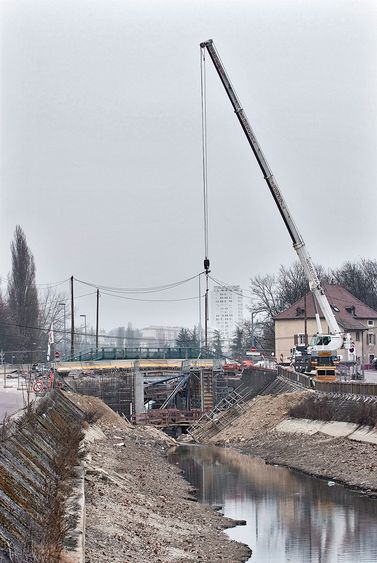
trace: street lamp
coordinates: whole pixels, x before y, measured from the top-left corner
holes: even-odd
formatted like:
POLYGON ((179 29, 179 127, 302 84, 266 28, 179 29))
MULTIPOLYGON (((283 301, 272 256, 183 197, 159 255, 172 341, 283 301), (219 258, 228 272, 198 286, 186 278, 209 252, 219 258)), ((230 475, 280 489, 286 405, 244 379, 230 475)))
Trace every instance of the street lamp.
POLYGON ((81 314, 80 317, 84 317, 84 340, 85 348, 87 345, 87 327, 86 318, 86 314, 81 314))
POLYGON ((63 307, 64 321, 64 357, 66 360, 67 355, 66 344, 66 303, 64 302, 59 302, 58 305, 63 307))

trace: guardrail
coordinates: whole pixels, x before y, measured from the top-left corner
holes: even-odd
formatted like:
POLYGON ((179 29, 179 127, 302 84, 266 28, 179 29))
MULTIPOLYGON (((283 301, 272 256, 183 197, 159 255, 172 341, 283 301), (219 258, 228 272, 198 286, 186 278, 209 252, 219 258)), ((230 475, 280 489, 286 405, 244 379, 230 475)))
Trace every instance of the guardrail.
MULTIPOLYGON (((299 384, 306 388, 313 388, 313 384, 311 383, 312 379, 310 376, 300 373, 288 368, 278 365, 277 368, 279 376, 284 377, 291 381, 299 384)), ((316 386, 317 388, 317 383, 316 386)))
POLYGON ((313 378, 307 375, 296 372, 290 369, 278 366, 278 375, 297 383, 306 388, 310 388, 320 392, 344 394, 349 394, 367 396, 377 396, 377 384, 372 383, 354 382, 323 382, 313 381, 313 378))
POLYGON ((377 396, 377 384, 370 383, 348 382, 316 382, 315 387, 316 391, 324 392, 328 393, 349 394, 367 396, 377 396))

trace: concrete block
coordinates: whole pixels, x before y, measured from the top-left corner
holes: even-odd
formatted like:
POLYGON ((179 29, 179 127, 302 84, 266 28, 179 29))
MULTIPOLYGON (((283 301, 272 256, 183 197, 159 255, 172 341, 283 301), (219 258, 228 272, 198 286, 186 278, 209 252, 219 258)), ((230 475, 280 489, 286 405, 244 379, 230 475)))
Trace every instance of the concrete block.
POLYGON ((318 432, 320 432, 325 423, 321 421, 314 420, 308 419, 302 419, 290 418, 285 420, 284 420, 277 425, 275 429, 280 432, 299 433, 308 435, 312 435, 318 432))
POLYGON ((365 442, 373 444, 377 444, 377 433, 374 429, 373 427, 367 426, 360 426, 357 430, 350 435, 349 434, 348 439, 357 441, 361 442, 365 442))
POLYGON ((329 436, 338 437, 347 437, 358 429, 359 425, 354 423, 350 423, 337 421, 330 421, 328 422, 324 422, 323 426, 320 431, 325 434, 329 436))

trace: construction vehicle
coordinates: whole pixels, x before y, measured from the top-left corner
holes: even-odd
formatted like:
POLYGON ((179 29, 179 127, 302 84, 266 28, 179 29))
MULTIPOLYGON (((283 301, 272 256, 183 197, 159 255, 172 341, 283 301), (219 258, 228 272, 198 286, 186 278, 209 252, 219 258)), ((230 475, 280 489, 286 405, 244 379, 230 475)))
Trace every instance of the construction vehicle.
POLYGON ((306 248, 304 241, 297 228, 281 192, 244 111, 240 103, 212 40, 208 40, 200 44, 202 59, 205 60, 205 51, 207 51, 221 80, 235 112, 259 165, 271 193, 292 240, 294 248, 302 265, 309 284, 310 289, 327 323, 329 332, 323 333, 318 309, 316 313, 317 334, 313 338, 308 350, 310 354, 310 361, 316 372, 315 379, 322 381, 334 381, 336 377, 335 372, 338 355, 337 350, 341 348, 349 348, 351 344, 350 336, 343 333, 340 328, 322 287, 311 258, 306 248))

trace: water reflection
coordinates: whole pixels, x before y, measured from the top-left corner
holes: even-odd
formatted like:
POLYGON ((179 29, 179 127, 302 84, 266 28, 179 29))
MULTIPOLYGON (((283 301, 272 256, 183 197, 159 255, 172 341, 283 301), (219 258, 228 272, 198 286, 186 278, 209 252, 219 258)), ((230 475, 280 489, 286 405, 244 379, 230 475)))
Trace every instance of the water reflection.
POLYGON ((339 485, 331 486, 327 483, 284 468, 266 465, 263 461, 228 450, 214 447, 180 446, 170 454, 170 461, 177 464, 184 470, 186 478, 198 489, 199 500, 204 503, 224 506, 224 515, 237 519, 245 519, 248 526, 235 528, 228 531, 230 538, 247 543, 253 551, 250 562, 273 563, 375 563, 377 559, 377 544, 375 535, 375 527, 377 523, 377 501, 348 490, 339 485))

